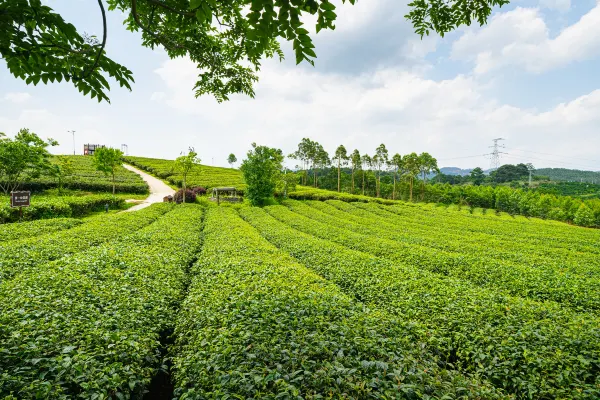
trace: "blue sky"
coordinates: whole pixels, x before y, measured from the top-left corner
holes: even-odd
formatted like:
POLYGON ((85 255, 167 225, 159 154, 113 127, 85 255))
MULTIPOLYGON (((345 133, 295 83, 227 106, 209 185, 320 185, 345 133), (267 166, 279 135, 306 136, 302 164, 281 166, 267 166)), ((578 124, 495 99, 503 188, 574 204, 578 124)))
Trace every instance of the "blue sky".
MULTIPOLYGON (((76 130, 76 151, 81 154, 83 143, 101 143, 117 147, 126 142, 131 154, 172 159, 189 146, 194 146, 206 164, 226 165, 226 156, 233 151, 241 160, 252 142, 282 148, 286 154, 293 151, 303 136, 321 142, 331 154, 340 143, 350 150, 373 153, 379 143, 385 143, 391 153, 431 152, 442 166, 489 167, 489 160, 483 156, 494 137, 506 137, 504 163, 531 162, 538 167, 559 167, 600 170, 600 4, 594 0, 520 0, 495 11, 487 27, 465 27, 442 38, 432 36, 420 41, 404 18, 408 1, 388 0, 358 0, 357 5, 339 5, 337 30, 320 33, 316 38, 317 64, 296 66, 288 44, 283 46, 290 58, 282 63, 272 60, 264 62, 255 100, 235 95, 229 103, 219 104, 211 97, 194 98, 192 88, 198 75, 194 65, 186 59, 170 60, 163 51, 142 48, 139 35, 126 31, 122 25, 123 14, 109 12, 108 54, 133 71, 136 82, 131 92, 113 85, 110 104, 99 104, 65 83, 34 87, 11 77, 0 60, 0 131, 13 135, 20 127, 28 127, 42 136, 56 138, 61 145, 53 150, 57 153, 73 153, 72 137, 66 130, 76 130)), ((79 0, 46 1, 83 32, 100 33, 101 22, 95 2, 79 0)))

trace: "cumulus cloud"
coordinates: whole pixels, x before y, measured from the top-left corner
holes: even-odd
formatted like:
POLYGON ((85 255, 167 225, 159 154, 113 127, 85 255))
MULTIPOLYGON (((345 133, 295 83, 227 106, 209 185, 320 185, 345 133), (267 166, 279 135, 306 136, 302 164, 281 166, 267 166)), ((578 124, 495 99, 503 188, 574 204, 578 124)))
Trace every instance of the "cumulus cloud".
POLYGON ((541 0, 540 5, 549 9, 556 10, 562 12, 567 12, 571 7, 571 0, 541 0))
MULTIPOLYGON (((218 158, 224 160, 229 148, 240 155, 252 141, 279 147, 286 152, 292 152, 302 137, 310 137, 319 141, 331 152, 342 142, 348 149, 358 148, 362 152, 372 152, 379 143, 385 143, 392 152, 428 151, 442 158, 484 153, 492 138, 500 136, 507 138, 514 145, 529 146, 551 152, 561 151, 568 134, 568 142, 586 141, 590 146, 582 150, 573 145, 573 150, 591 155, 600 144, 600 139, 593 133, 600 120, 597 110, 600 103, 600 90, 547 110, 527 110, 498 102, 487 94, 487 84, 472 76, 460 75, 448 80, 432 80, 417 72, 396 68, 387 68, 351 77, 344 74, 325 74, 314 71, 286 68, 274 63, 265 64, 255 100, 234 99, 229 103, 217 105, 209 98, 195 99, 189 87, 195 78, 195 66, 185 59, 167 60, 157 72, 168 89, 162 102, 178 113, 202 118, 203 131, 217 130, 224 134, 211 137, 211 145, 218 158)), ((483 157, 478 161, 470 159, 463 162, 441 161, 443 165, 456 164, 467 166, 477 162, 484 167, 488 163, 483 157)))
POLYGON ((533 73, 540 73, 567 65, 573 62, 587 60, 600 54, 600 4, 597 4, 594 8, 580 18, 581 19, 563 30, 555 37, 551 37, 549 29, 541 14, 539 9, 517 7, 512 11, 495 15, 486 27, 468 31, 452 45, 452 58, 458 60, 469 60, 475 63, 475 73, 484 74, 508 66, 519 67, 533 73))
POLYGON ((27 101, 32 97, 29 93, 23 92, 9 92, 4 96, 4 100, 19 104, 19 103, 23 103, 27 101))

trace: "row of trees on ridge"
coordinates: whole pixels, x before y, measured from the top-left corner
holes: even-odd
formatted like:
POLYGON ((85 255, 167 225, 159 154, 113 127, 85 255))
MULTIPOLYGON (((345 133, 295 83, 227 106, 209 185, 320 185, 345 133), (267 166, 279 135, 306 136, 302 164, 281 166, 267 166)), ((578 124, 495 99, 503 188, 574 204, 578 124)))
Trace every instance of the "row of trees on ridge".
MULTIPOLYGON (((391 155, 384 144, 380 144, 373 155, 361 154, 356 148, 350 155, 344 145, 338 146, 331 158, 328 153, 321 144, 308 138, 303 138, 299 144, 297 150, 288 156, 293 159, 298 160, 301 164, 296 167, 302 171, 301 182, 304 186, 309 184, 309 176, 312 171, 312 186, 319 188, 318 171, 325 171, 330 165, 337 170, 337 191, 342 192, 342 170, 349 167, 351 185, 349 189, 350 193, 356 194, 357 184, 356 179, 359 175, 362 194, 366 195, 366 188, 369 173, 375 174, 375 197, 382 197, 381 180, 384 175, 391 176, 393 188, 391 195, 392 199, 397 199, 397 186, 400 181, 404 180, 409 183, 410 191, 410 202, 413 198, 413 189, 416 177, 421 177, 421 191, 423 195, 425 185, 430 174, 439 172, 437 160, 428 153, 424 152, 419 155, 414 152, 403 156, 398 153, 391 155)), ((327 189, 334 189, 330 187, 323 187, 327 189)))

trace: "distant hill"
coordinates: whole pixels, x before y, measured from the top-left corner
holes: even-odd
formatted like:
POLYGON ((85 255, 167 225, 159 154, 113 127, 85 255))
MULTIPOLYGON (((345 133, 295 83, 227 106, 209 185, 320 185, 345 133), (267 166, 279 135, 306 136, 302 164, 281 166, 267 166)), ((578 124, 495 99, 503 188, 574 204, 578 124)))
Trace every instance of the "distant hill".
POLYGON ((469 175, 472 169, 463 169, 456 167, 443 167, 441 168, 440 169, 441 173, 445 174, 446 175, 457 175, 464 176, 469 175))
POLYGON ((585 171, 573 169, 555 168, 540 168, 535 171, 535 174, 539 176, 548 176, 551 180, 555 181, 578 182, 596 183, 600 183, 600 172, 589 171, 585 171))

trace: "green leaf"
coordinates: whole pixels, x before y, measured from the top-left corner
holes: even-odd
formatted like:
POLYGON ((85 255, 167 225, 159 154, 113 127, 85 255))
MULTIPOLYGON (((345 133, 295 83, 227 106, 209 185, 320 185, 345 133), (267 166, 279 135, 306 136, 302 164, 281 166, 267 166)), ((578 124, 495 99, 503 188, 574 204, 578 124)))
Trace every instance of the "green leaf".
POLYGON ((201 6, 201 4, 205 1, 203 0, 190 0, 190 10, 193 10, 201 6))

